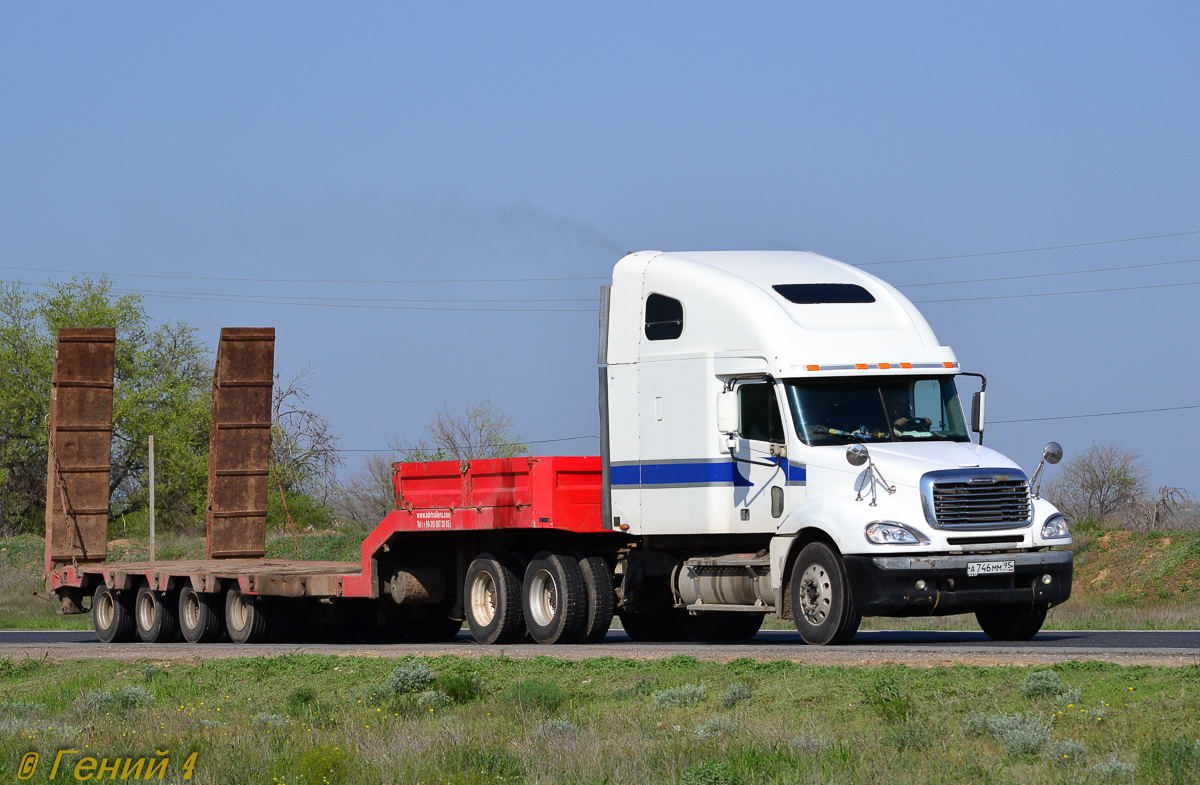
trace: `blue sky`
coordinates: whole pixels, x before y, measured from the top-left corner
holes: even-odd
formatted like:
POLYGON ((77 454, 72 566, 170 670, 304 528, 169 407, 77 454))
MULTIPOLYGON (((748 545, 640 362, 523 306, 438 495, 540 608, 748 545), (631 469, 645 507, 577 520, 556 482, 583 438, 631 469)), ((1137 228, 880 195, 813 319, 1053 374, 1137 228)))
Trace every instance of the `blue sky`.
MULTIPOLYGON (((1069 455, 1103 439, 1141 451, 1156 481, 1200 490, 1195 451, 1200 409, 1028 424, 999 421, 1200 404, 1199 317, 1200 234, 1004 255, 963 255, 1200 231, 1200 104, 1196 97, 1200 10, 1186 3, 674 4, 8 4, 0 12, 0 279, 36 282, 107 271, 120 288, 144 292, 151 316, 196 324, 212 345, 221 326, 275 325, 280 371, 312 364, 314 406, 330 417, 349 450, 413 442, 436 407, 487 398, 512 415, 521 436, 536 440, 595 435, 595 298, 602 279, 626 250, 798 248, 858 264, 899 286, 994 278, 1009 280, 908 288, 943 340, 956 348, 965 368, 989 374, 989 442, 1031 469, 1045 440, 1059 439, 1069 455), (1024 276, 1134 265, 1153 267, 1020 279, 1024 276), (1056 296, 1023 296, 1096 289, 1116 291, 1056 296), (377 283, 433 279, 460 283, 377 283)), ((595 438, 539 445, 540 452, 596 452, 595 438)), ((365 454, 346 453, 350 471, 365 454)))

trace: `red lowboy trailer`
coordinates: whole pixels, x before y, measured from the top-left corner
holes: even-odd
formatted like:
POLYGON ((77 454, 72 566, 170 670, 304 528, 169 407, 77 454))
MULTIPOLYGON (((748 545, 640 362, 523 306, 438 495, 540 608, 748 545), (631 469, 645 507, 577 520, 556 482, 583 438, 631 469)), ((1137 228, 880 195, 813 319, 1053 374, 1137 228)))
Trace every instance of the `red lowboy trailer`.
POLYGON ((310 562, 274 559, 216 559, 119 563, 98 561, 49 565, 48 588, 77 600, 92 594, 98 636, 105 641, 133 640, 170 641, 180 632, 191 642, 219 640, 224 628, 236 642, 253 642, 345 621, 394 639, 425 640, 447 639, 458 633, 469 603, 486 642, 517 642, 525 637, 522 598, 511 593, 532 565, 543 571, 584 593, 567 599, 582 606, 570 614, 557 614, 556 582, 543 578, 543 596, 535 598, 530 619, 570 624, 543 624, 534 637, 550 639, 597 637, 607 630, 612 617, 610 566, 583 559, 579 568, 552 551, 557 542, 591 534, 614 559, 625 538, 601 527, 601 463, 598 457, 542 457, 396 464, 393 475, 397 506, 363 541, 360 562, 310 562))

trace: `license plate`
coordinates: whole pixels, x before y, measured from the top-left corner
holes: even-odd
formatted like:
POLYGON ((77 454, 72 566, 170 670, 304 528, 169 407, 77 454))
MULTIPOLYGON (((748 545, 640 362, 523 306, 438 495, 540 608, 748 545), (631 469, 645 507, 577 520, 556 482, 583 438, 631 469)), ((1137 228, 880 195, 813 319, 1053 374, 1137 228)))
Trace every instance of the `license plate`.
POLYGON ((1000 561, 970 562, 967 566, 967 576, 971 577, 980 575, 1012 573, 1015 571, 1015 562, 1012 560, 1000 561))

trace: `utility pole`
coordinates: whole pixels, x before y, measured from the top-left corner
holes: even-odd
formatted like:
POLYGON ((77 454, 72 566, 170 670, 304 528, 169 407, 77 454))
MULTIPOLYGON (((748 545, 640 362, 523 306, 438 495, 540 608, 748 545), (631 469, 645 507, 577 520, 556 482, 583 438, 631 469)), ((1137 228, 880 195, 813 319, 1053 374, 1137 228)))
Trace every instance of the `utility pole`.
POLYGON ((154 445, 154 437, 152 434, 149 438, 149 502, 150 560, 155 562, 156 558, 155 519, 155 468, 154 445))

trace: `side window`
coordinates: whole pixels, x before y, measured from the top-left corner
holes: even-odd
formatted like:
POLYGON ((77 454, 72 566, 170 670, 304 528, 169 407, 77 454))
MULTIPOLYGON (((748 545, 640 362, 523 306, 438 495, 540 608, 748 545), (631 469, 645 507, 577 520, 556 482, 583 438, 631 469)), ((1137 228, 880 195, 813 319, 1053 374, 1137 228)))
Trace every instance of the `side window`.
POLYGON ((739 432, 744 439, 780 443, 785 442, 782 421, 773 385, 766 383, 742 384, 738 389, 739 411, 739 432))
POLYGON ((683 306, 679 300, 655 293, 648 296, 646 300, 645 317, 645 335, 649 341, 667 340, 679 339, 683 329, 683 306))
POLYGON ((918 417, 929 418, 933 431, 946 431, 946 425, 941 396, 941 388, 938 380, 929 379, 918 381, 913 385, 913 413, 918 417))

